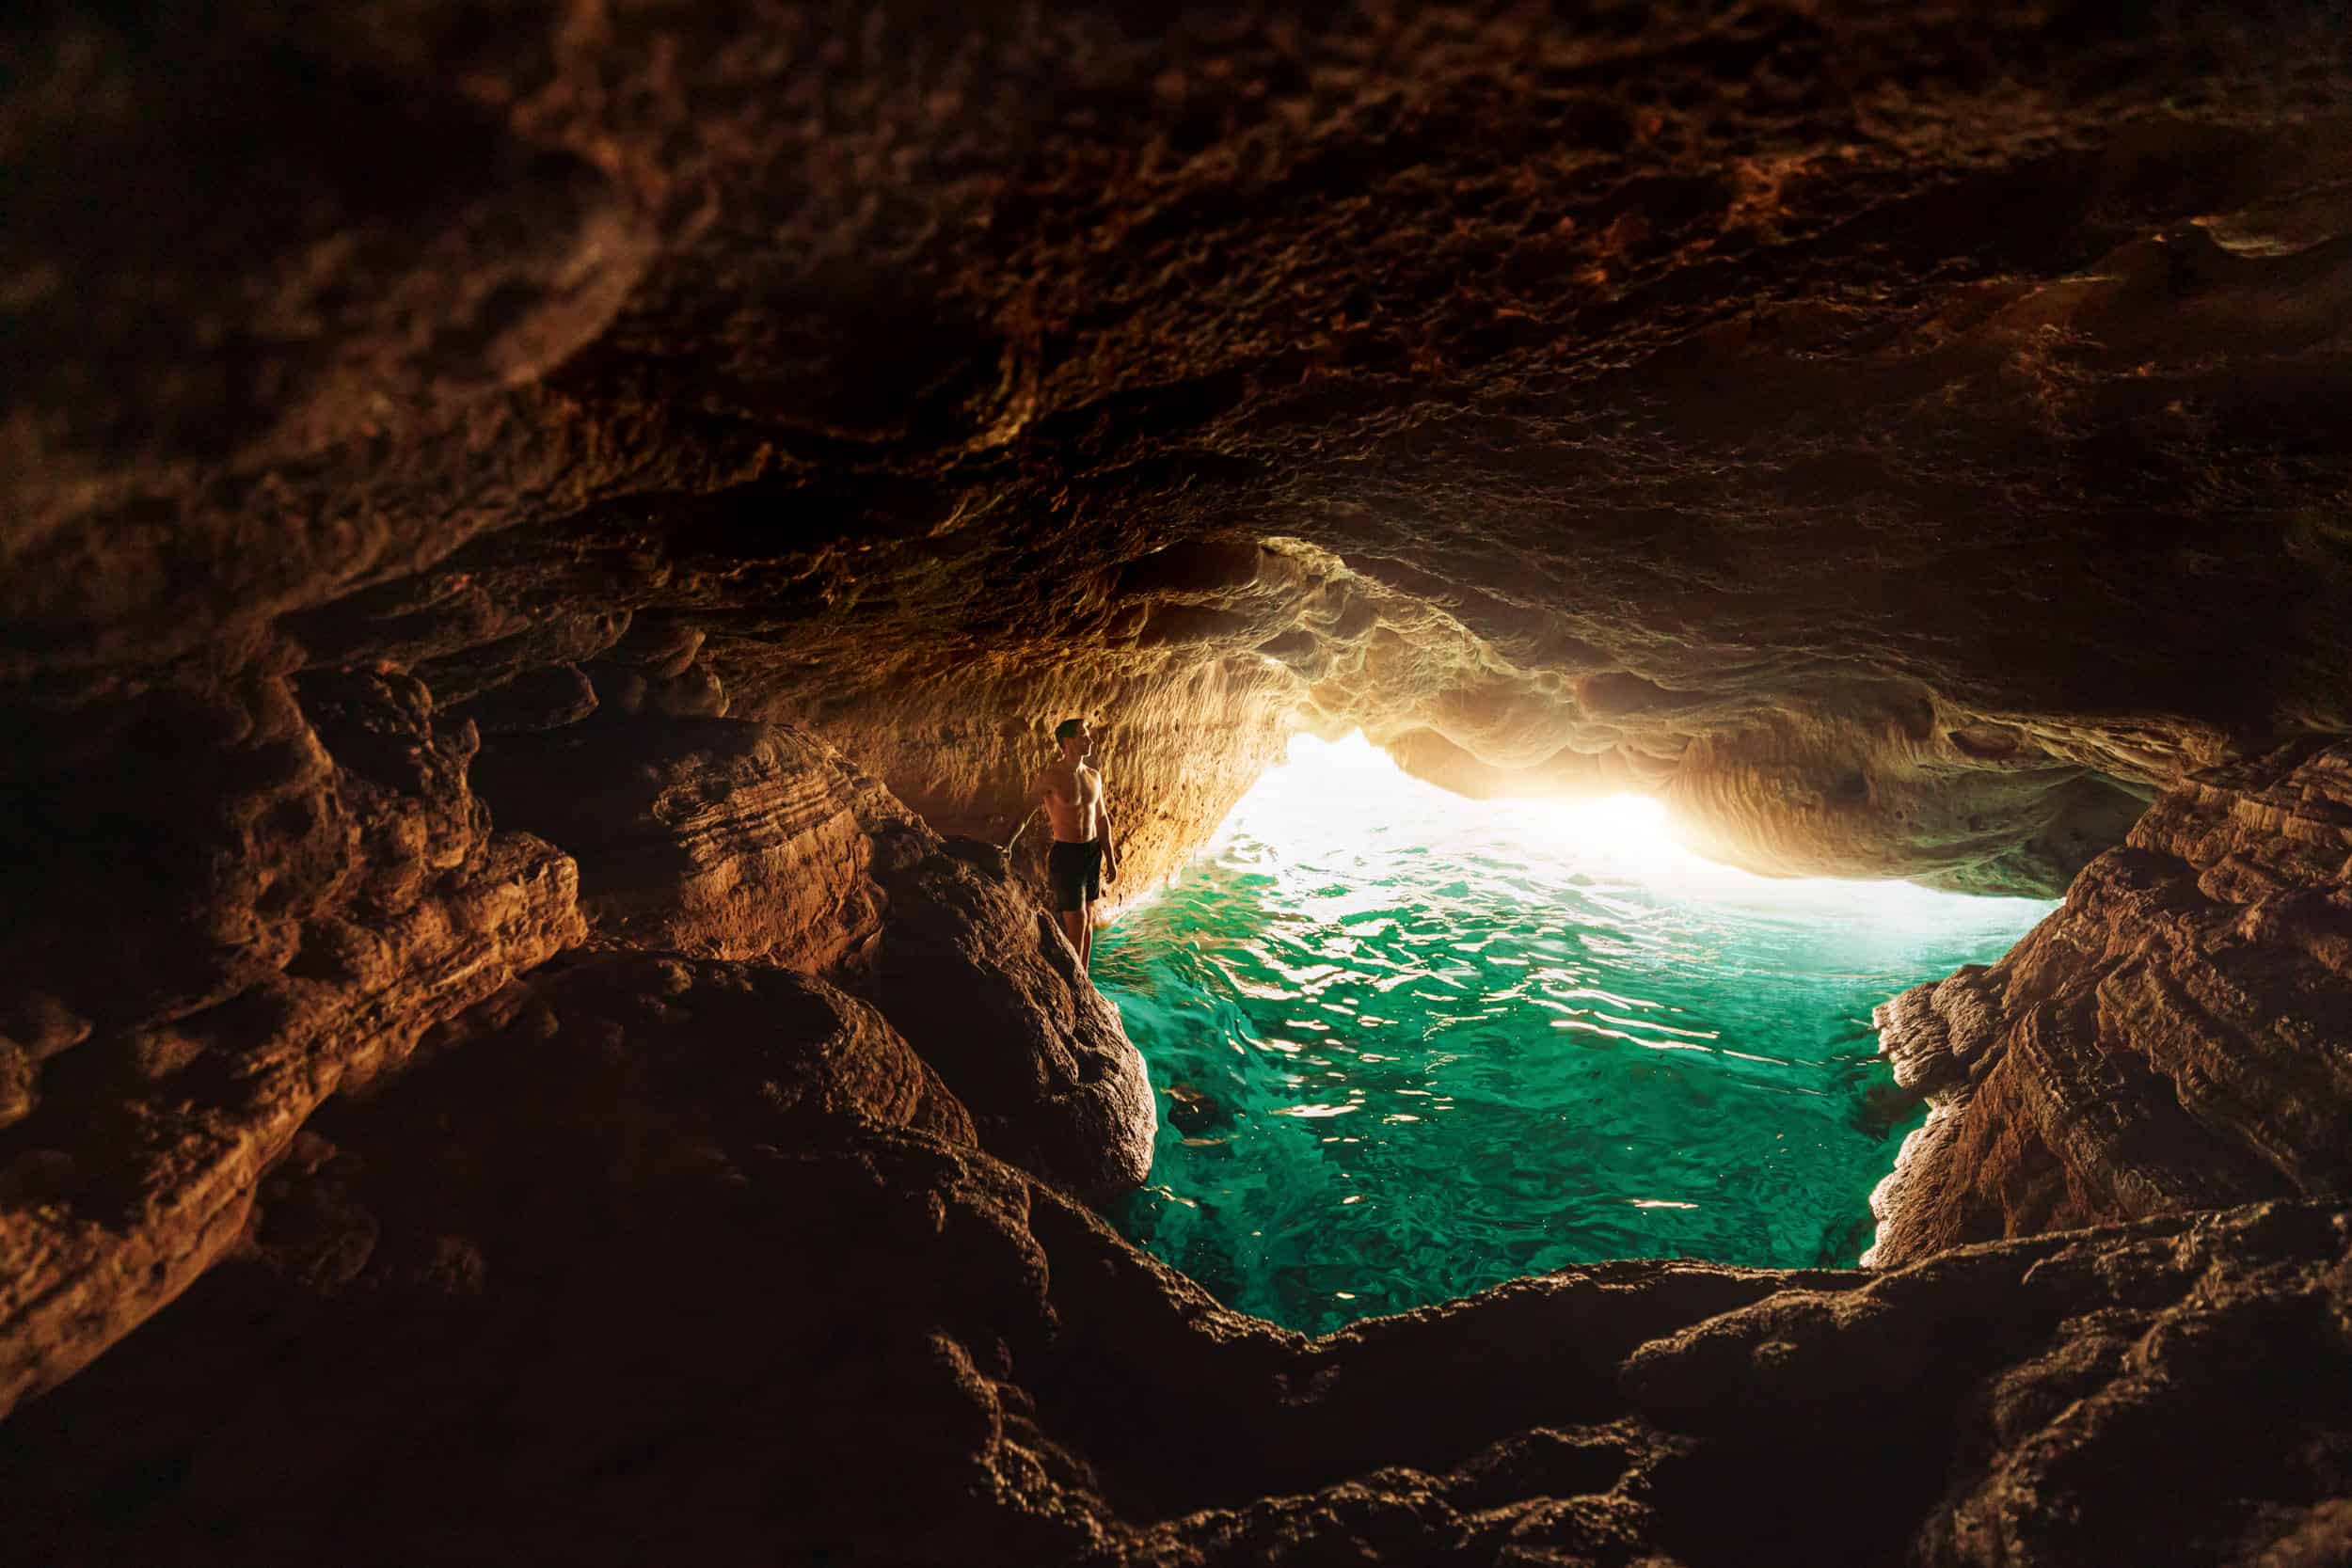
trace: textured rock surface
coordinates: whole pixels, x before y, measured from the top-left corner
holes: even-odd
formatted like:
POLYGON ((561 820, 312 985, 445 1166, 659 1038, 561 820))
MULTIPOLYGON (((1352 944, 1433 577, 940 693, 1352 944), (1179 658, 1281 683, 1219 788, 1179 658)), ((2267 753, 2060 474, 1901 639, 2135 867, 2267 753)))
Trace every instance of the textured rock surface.
POLYGON ((0 1430, 0 1478, 14 1537, 49 1562, 565 1560, 1208 1563, 1590 1561, 1706 1564, 2331 1562, 2352 1543, 2340 1503, 2352 1476, 2338 1392, 2352 1376, 2352 1234, 2344 1212, 2286 1206, 1970 1248, 1882 1277, 1634 1261, 1570 1271, 1311 1342, 1224 1311, 1050 1190, 981 1155, 892 1127, 923 1117, 882 1084, 825 1109, 790 1093, 713 1097, 712 1083, 793 1082, 834 1041, 874 1026, 850 1000, 802 980, 762 1019, 739 1009, 743 966, 631 958, 514 988, 502 1044, 452 1049, 362 1101, 332 1105, 268 1181, 240 1254, 109 1359, 0 1430))
POLYGON ((1053 718, 1078 703, 1139 716, 1120 777, 1137 817, 1181 817, 1136 865, 1144 880, 1222 808, 1295 704, 1512 788, 1640 780, 1670 791, 1724 851, 1772 868, 1911 873, 1980 887, 2054 888, 2115 836, 2151 785, 2294 733, 2351 727, 2344 440, 2352 227, 2345 30, 2328 4, 2149 9, 1601 7, 1557 18, 1448 8, 1149 23, 1118 7, 867 17, 852 7, 731 12, 387 0, 360 10, 230 6, 194 19, 35 6, 14 17, 0 127, 22 212, 0 254, 14 356, 0 420, 0 673, 53 690, 208 651, 233 665, 274 618, 315 664, 390 657, 503 724, 548 723, 597 693, 643 710, 798 718, 839 737, 940 829, 1001 840, 1053 718))
POLYGON ((1931 1114, 1873 1200, 1883 1223, 1874 1260, 1906 1262, 1958 1242, 2281 1196, 2352 1194, 2352 748, 2299 749, 2203 776, 2157 801, 2120 847, 2103 854, 2076 879, 2064 906, 2000 960, 1906 992, 1880 1009, 1882 1043, 1899 1082, 1927 1095, 1931 1114))
POLYGON ((969 840, 934 850, 882 881, 890 911, 870 965, 846 982, 882 1006, 912 1045, 936 1069, 977 1117, 982 1147, 1090 1196, 1131 1190, 1143 1182, 1150 1169, 1158 1112, 1140 1053, 1125 1035, 1116 1008, 1078 971, 1075 954, 1050 915, 1005 878, 952 851, 969 840))
POLYGON ((579 857, 582 901, 600 942, 721 958, 756 958, 831 977, 873 1000, 978 1117, 982 1146, 1029 1170, 1092 1196, 1138 1186, 1148 1171, 1157 1114, 1141 1061, 1111 1006, 1080 976, 1068 941, 983 845, 944 840, 835 750, 796 728, 718 718, 653 718, 496 738, 477 762, 483 792, 502 814, 551 837, 579 857))
POLYGON ((238 1234, 256 1181, 326 1096, 400 1063, 422 1033, 581 936, 571 862, 530 835, 496 832, 464 783, 472 728, 437 726, 425 689, 407 676, 356 675, 306 682, 300 707, 284 681, 253 686, 221 745, 218 712, 186 713, 184 692, 151 695, 113 719, 183 766, 127 777, 83 774, 72 747, 12 755, 15 809, 7 813, 14 895, 54 894, 45 916, 7 922, 5 972, 34 983, 11 993, 0 1059, 17 1063, 0 1141, 0 1408, 59 1382, 188 1285, 238 1234), (182 760, 166 748, 182 723, 201 742, 182 760))
POLYGON ((1011 847, 1011 864, 1041 891, 1050 828, 1026 788, 1050 751, 1050 726, 1064 717, 1093 715, 1099 737, 1094 763, 1104 778, 1120 852, 1120 875, 1104 888, 1108 909, 1149 892, 1189 858, 1281 751, 1295 691, 1282 672, 1260 663, 1198 662, 1172 656, 1106 682, 1094 659, 989 676, 979 673, 1001 659, 976 644, 970 668, 943 676, 923 672, 932 656, 919 648, 802 698, 767 705, 804 721, 878 776, 935 829, 1011 847))
MULTIPOLYGON (((617 954, 595 973, 660 992, 642 966, 759 954, 775 962, 700 984, 693 999, 593 1017, 590 1035, 647 1009, 675 1033, 695 1016, 731 1040, 763 1009, 786 1017, 834 993, 775 964, 834 974, 901 1015, 915 1046, 865 1005, 837 998, 858 1025, 815 1056, 791 1099, 883 1099, 890 1120, 990 1148, 1082 1193, 1131 1188, 1147 1171, 1155 1114, 1140 1059, 1106 1003, 1076 980, 1068 942, 1001 873, 975 868, 825 745, 791 730, 711 718, 632 717, 493 737, 492 797, 520 796, 519 816, 578 846, 501 829, 469 777, 479 741, 475 718, 452 719, 413 674, 346 670, 251 683, 238 706, 179 687, 29 718, 45 744, 11 756, 10 896, 46 911, 0 931, 12 980, 0 1019, 0 1407, 54 1386, 185 1289, 240 1233, 258 1180, 330 1095, 402 1065, 421 1036, 568 947, 679 948, 678 958, 617 954), (934 1074, 928 1058, 969 1094, 980 1126, 934 1074), (580 864, 597 929, 582 919, 580 864)), ((701 1091, 722 1107, 744 1086, 706 1072, 701 1091)), ((585 971, 570 978, 559 1013, 594 990, 585 971)))
POLYGON ((2337 1562, 2348 1554, 2343 1221, 2289 1206, 1947 1252, 1884 1278, 1605 1265, 1309 1345, 1220 1312, 998 1153, 1078 1186, 1136 1179, 1150 1101, 1110 1019, 996 863, 1056 719, 1101 717, 1135 892, 1198 843, 1298 722, 1365 727, 1418 770, 1467 791, 1653 789, 1719 854, 1770 868, 2078 892, 2010 962, 1899 1004, 1890 1048, 1945 1108, 1886 1194, 1890 1259, 1991 1233, 2343 1186, 2345 931, 2341 751, 2245 762, 2352 729, 2352 42, 2338 8, 1758 5, 1200 12, 521 4, 90 8, 35 2, 0 18, 0 1404, 53 1386, 184 1291, 147 1329, 0 1428, 0 1513, 48 1560, 1045 1561, 2337 1562))
POLYGON ((823 973, 867 951, 879 938, 883 918, 877 874, 920 858, 937 841, 904 806, 806 732, 717 718, 655 718, 491 737, 474 765, 475 784, 501 817, 564 845, 580 863, 582 904, 602 936, 612 942, 724 958, 763 958, 781 965, 823 973))
POLYGON ((658 1128, 597 1133, 617 1148, 646 1148, 671 1138, 683 1147, 719 1132, 681 1133, 680 1121, 742 1129, 742 1135, 774 1142, 832 1135, 834 1122, 908 1129, 958 1144, 974 1142, 973 1120, 930 1068, 875 1008, 814 977, 780 968, 650 953, 609 953, 558 959, 443 1028, 430 1043, 453 1060, 445 1074, 453 1082, 479 1081, 469 1114, 495 1140, 491 1126, 517 1098, 554 1102, 556 1111, 533 1107, 519 1125, 535 1126, 540 1118, 644 1117, 658 1128))

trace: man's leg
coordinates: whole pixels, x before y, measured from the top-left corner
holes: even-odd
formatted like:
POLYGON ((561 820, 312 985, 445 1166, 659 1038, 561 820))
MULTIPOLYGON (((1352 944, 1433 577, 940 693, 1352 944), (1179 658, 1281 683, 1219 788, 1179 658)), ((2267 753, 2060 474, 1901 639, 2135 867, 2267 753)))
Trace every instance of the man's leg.
POLYGON ((1082 974, 1090 970, 1091 929, 1090 901, 1082 901, 1077 916, 1079 934, 1076 945, 1082 974))
POLYGON ((1057 918, 1073 951, 1077 953, 1083 968, 1086 954, 1087 927, 1087 915, 1083 904, 1078 910, 1057 910, 1057 918))

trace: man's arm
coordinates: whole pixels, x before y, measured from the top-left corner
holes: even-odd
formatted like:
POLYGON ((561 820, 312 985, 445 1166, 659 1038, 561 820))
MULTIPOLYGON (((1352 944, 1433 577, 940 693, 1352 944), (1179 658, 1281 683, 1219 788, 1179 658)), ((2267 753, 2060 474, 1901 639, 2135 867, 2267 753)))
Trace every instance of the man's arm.
POLYGON ((1065 792, 1054 769, 1042 768, 1031 782, 1031 799, 1052 815, 1057 804, 1064 799, 1065 792))

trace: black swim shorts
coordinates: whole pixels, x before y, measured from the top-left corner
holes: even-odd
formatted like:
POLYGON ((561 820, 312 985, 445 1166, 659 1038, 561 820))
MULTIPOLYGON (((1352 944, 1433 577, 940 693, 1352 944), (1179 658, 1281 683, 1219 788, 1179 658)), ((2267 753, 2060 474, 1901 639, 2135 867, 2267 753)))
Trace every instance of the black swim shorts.
POLYGON ((1075 911, 1101 897, 1100 873, 1103 862, 1103 847, 1100 841, 1072 842, 1055 840, 1046 865, 1056 911, 1075 911))

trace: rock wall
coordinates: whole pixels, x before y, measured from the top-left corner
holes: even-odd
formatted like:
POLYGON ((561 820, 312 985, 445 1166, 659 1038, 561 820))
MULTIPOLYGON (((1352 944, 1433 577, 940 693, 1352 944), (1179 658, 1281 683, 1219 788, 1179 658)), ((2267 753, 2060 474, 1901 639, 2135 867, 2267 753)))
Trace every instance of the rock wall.
MULTIPOLYGON (((787 729, 714 718, 648 716, 481 736, 475 716, 453 717, 414 674, 316 668, 230 689, 182 685, 26 717, 50 744, 10 756, 7 874, 6 972, 36 982, 9 992, 0 1021, 0 1408, 56 1386, 168 1302, 250 1232, 252 1194, 331 1097, 401 1068, 421 1040, 561 953, 674 951, 675 959, 760 958, 698 1004, 721 1033, 755 1005, 787 1010, 810 985, 851 1018, 794 1095, 856 1099, 885 1079, 927 1107, 914 1125, 990 1148, 1085 1195, 1133 1187, 1148 1169, 1155 1115, 1140 1059, 1048 916, 1029 904, 991 856, 971 863, 820 741, 787 729), (791 969, 855 986, 898 1020, 894 1024, 791 969), (493 816, 535 825, 563 843, 493 824, 493 816)), ((646 1004, 674 1028, 696 1007, 646 1004)), ((714 1101, 743 1091, 711 1081, 714 1101)))
POLYGON ((1284 673, 1256 657, 1164 656, 1141 674, 1108 675, 1103 663, 1078 660, 1061 668, 1026 667, 1020 657, 976 653, 970 666, 944 678, 905 672, 865 688, 848 684, 768 700, 762 710, 805 722, 874 772, 939 832, 1010 847, 1013 865, 1041 893, 1050 829, 1031 786, 1040 768, 1056 754, 1051 730, 1065 717, 1089 717, 1098 736, 1093 765, 1103 773, 1120 856, 1120 876, 1104 887, 1104 916, 1161 884, 1198 850, 1287 744, 1295 695, 1284 673))
POLYGON ((877 878, 928 853, 931 834, 901 803, 805 732, 720 718, 645 718, 492 737, 474 762, 473 784, 500 816, 564 845, 581 864, 581 901, 603 939, 627 945, 827 972, 868 951, 881 938, 885 911, 877 878))
POLYGON ((2119 847, 2102 854, 2076 879, 2064 904, 2000 961, 1908 990, 1878 1010, 1883 1047, 1899 1083, 1927 1096, 1931 1113, 1873 1199, 1882 1226, 1871 1260, 1896 1265, 1961 1242, 2284 1196, 2352 1193, 2352 748, 2298 748, 2203 776, 2159 800, 2119 847))
POLYGON ((56 1385, 181 1291, 242 1234, 255 1184, 320 1103, 342 1087, 398 1066, 422 1034, 580 937, 572 863, 540 839, 493 829, 464 782, 474 729, 436 722, 429 693, 413 677, 359 673, 250 683, 232 701, 174 688, 55 720, 56 746, 11 754, 6 973, 32 983, 11 990, 0 1061, 0 1407, 56 1385), (152 767, 89 768, 92 731, 99 745, 145 752, 152 767))
POLYGON ((1086 981, 1054 919, 1008 877, 1003 856, 970 839, 945 841, 849 760, 803 731, 729 719, 651 717, 501 737, 478 758, 479 787, 501 812, 559 840, 579 858, 582 904, 597 944, 763 961, 828 976, 877 1003, 977 1119, 984 1148, 1092 1196, 1127 1190, 1145 1180, 1157 1117, 1142 1063, 1110 1004, 1086 981))

